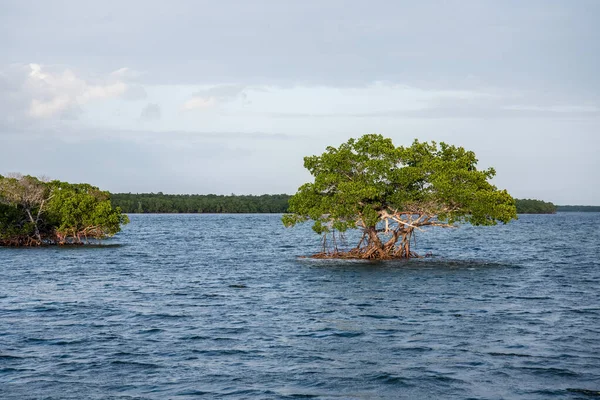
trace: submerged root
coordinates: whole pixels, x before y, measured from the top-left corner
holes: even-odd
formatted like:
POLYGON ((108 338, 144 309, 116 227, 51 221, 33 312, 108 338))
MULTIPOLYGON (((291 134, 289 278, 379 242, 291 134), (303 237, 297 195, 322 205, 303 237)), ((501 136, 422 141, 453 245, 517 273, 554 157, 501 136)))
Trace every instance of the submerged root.
MULTIPOLYGON (((378 252, 370 250, 368 252, 361 249, 353 249, 349 251, 320 252, 309 257, 315 259, 337 259, 360 260, 371 260, 375 261, 380 260, 390 260, 418 258, 425 258, 412 251, 407 255, 403 253, 399 254, 393 252, 387 253, 383 256, 378 252)), ((430 256, 428 253, 425 257, 430 256)))

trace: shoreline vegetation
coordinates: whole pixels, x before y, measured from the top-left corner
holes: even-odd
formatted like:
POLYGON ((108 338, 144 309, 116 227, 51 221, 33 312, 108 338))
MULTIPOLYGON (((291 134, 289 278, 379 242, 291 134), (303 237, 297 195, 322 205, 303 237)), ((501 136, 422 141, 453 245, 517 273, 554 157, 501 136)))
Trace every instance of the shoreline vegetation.
MULTIPOLYGON (((180 213, 184 214, 245 213, 267 213, 280 214, 288 212, 288 203, 291 195, 283 194, 243 195, 191 194, 166 194, 160 193, 114 193, 110 195, 113 206, 118 207, 125 213, 132 214, 180 213)), ((600 212, 600 206, 562 205, 556 205, 552 203, 534 199, 515 199, 518 214, 553 214, 557 212, 600 212)))
POLYGON ((557 207, 557 211, 560 212, 600 212, 600 206, 580 205, 560 205, 558 206, 557 207))
POLYGON ((0 246, 19 247, 33 247, 55 245, 84 245, 113 236, 121 230, 121 225, 128 223, 129 219, 119 208, 111 206, 110 193, 88 184, 73 184, 56 180, 50 181, 20 174, 12 174, 6 177, 0 175, 0 246))
MULTIPOLYGON (((0 246, 25 247, 56 245, 74 245, 93 244, 116 234, 121 230, 121 226, 129 222, 127 214, 156 214, 160 213, 173 214, 177 213, 190 214, 285 214, 290 212, 289 201, 293 196, 286 194, 239 195, 218 195, 214 194, 200 195, 152 193, 108 193, 88 184, 73 184, 56 180, 52 181, 16 174, 8 176, 0 176, 0 246)), ((533 199, 515 199, 517 214, 554 214, 558 212, 600 212, 600 206, 574 205, 555 205, 551 203, 533 199)))
POLYGON ((515 199, 518 214, 555 214, 557 211, 557 207, 553 203, 535 199, 515 199))
POLYGON ((137 194, 127 193, 111 193, 111 200, 114 206, 118 206, 124 213, 133 214, 150 213, 188 213, 192 214, 215 213, 287 213, 290 195, 285 194, 263 195, 223 195, 209 194, 205 195, 193 194, 165 194, 160 193, 141 193, 137 194))

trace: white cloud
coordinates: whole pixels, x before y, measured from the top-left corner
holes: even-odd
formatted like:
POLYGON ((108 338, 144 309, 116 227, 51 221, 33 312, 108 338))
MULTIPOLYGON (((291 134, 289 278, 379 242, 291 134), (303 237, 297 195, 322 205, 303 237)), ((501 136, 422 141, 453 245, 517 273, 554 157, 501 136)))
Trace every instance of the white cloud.
POLYGON ((32 96, 28 114, 35 118, 47 118, 56 116, 74 107, 80 107, 94 100, 118 97, 125 94, 128 87, 125 82, 113 78, 95 84, 77 76, 69 69, 59 72, 46 72, 40 64, 29 64, 30 71, 23 87, 32 96))
POLYGON ((31 104, 29 110, 29 115, 36 118, 45 118, 50 117, 59 113, 66 110, 71 104, 71 102, 68 96, 60 95, 47 101, 41 101, 37 99, 32 99, 31 104))
POLYGON ((0 103, 5 111, 3 119, 22 120, 43 120, 56 117, 67 118, 75 116, 87 105, 95 101, 120 98, 130 100, 138 100, 146 97, 145 89, 138 84, 129 83, 130 77, 134 75, 133 71, 125 68, 103 76, 84 76, 67 67, 48 66, 32 63, 25 65, 20 64, 7 66, 0 70, 0 103))
POLYGON ((216 100, 212 97, 206 98, 195 96, 190 99, 183 104, 182 109, 187 111, 210 108, 216 104, 216 100))
POLYGON ((210 108, 216 105, 234 101, 238 99, 242 99, 242 101, 247 102, 247 95, 244 91, 248 88, 244 85, 232 84, 222 84, 200 90, 193 94, 192 98, 183 104, 182 109, 187 111, 197 109, 203 109, 210 108))
POLYGON ((134 80, 139 78, 143 75, 141 72, 125 67, 112 72, 109 76, 113 77, 117 79, 128 80, 134 80))

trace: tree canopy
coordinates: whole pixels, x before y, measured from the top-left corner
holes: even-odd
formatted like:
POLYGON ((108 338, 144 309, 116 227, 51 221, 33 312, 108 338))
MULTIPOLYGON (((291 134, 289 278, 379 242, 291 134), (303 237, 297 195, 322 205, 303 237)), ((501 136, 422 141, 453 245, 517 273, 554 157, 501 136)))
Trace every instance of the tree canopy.
POLYGON ((557 208, 553 203, 540 200, 532 199, 515 199, 516 203, 517 213, 522 214, 556 214, 557 208))
POLYGON ((313 182, 303 184, 289 201, 289 214, 283 215, 282 222, 288 227, 311 220, 315 232, 323 236, 324 250, 318 257, 343 257, 377 259, 408 258, 417 256, 410 248, 411 238, 415 230, 422 230, 425 226, 453 227, 458 223, 470 223, 474 225, 494 225, 499 222, 506 223, 516 218, 515 200, 504 190, 500 190, 488 181, 496 174, 493 168, 478 170, 475 154, 462 148, 443 143, 414 141, 410 147, 396 147, 391 140, 376 134, 369 134, 357 139, 351 139, 337 147, 327 147, 323 155, 304 157, 304 165, 314 178, 313 182), (362 229, 363 236, 357 246, 349 251, 343 253, 337 249, 336 233, 342 234, 349 229, 362 229), (325 247, 329 234, 333 248, 325 247))
POLYGON ((9 177, 0 176, 0 245, 11 246, 36 246, 52 244, 81 244, 91 239, 99 240, 112 236, 120 231, 121 225, 129 222, 128 217, 121 213, 120 208, 111 206, 109 193, 88 184, 72 184, 55 180, 46 182, 35 177, 16 175, 9 177))
POLYGON ((213 194, 203 195, 172 194, 154 193, 141 193, 137 194, 127 193, 112 193, 111 198, 113 205, 118 206, 126 213, 282 213, 287 212, 289 195, 283 194, 252 196, 254 195, 217 195, 213 194))

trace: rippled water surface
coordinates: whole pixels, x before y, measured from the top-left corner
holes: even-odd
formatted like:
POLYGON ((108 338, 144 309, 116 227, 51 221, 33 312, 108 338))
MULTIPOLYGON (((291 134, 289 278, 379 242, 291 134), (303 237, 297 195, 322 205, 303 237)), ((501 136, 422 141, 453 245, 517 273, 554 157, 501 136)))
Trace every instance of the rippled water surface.
POLYGON ((543 216, 521 216, 519 221, 504 226, 431 231, 417 235, 416 252, 435 254, 432 258, 402 262, 373 263, 302 260, 298 256, 319 251, 318 239, 307 226, 286 231, 276 215, 133 215, 122 233, 101 247, 28 249, 0 249, 0 399, 146 399, 239 398, 256 399, 303 398, 344 399, 446 398, 467 399, 600 399, 600 213, 562 213, 543 216))

